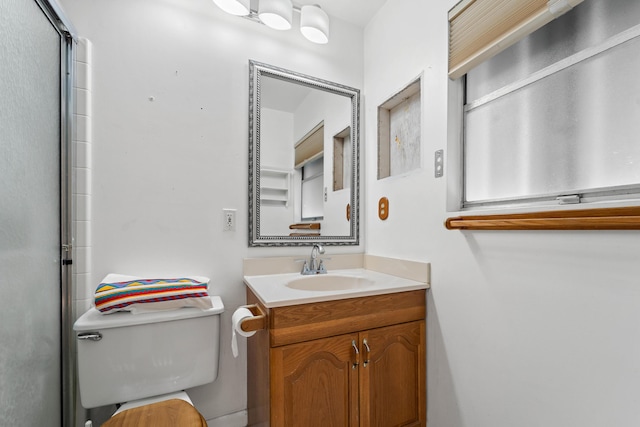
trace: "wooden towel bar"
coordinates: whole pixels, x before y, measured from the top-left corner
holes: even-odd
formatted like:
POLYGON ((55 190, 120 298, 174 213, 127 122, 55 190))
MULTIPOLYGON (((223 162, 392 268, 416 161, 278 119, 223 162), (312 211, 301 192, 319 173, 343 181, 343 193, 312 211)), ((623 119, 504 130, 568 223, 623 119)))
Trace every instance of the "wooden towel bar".
POLYGON ((313 230, 317 230, 321 229, 321 224, 317 222, 313 223, 301 223, 291 224, 288 229, 294 229, 313 230))

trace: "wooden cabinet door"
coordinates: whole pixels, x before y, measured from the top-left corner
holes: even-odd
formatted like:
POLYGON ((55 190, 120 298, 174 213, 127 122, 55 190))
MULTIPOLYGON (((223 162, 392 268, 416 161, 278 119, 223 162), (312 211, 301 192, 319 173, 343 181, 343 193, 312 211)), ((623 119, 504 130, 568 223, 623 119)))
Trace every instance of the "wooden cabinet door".
POLYGON ((360 427, 426 426, 426 394, 425 321, 417 321, 360 332, 361 356, 362 362, 360 366, 360 427))
POLYGON ((333 427, 358 426, 358 366, 354 365, 358 360, 358 334, 349 334, 279 347, 271 348, 271 427, 278 427, 333 427))

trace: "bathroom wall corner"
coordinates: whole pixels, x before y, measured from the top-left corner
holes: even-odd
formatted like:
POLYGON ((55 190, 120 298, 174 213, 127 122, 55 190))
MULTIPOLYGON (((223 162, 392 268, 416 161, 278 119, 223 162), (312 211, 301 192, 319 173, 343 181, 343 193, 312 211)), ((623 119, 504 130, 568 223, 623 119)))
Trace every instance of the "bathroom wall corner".
POLYGON ((430 284, 430 263, 391 258, 371 255, 366 254, 364 261, 364 267, 369 270, 375 271, 395 276, 430 284))

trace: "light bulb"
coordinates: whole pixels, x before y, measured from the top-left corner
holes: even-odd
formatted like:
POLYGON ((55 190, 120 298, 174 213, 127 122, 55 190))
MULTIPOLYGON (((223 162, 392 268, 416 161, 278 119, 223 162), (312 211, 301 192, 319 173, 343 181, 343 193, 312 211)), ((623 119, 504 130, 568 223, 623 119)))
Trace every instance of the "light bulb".
POLYGON ((286 30, 290 29, 292 25, 293 7, 291 0, 260 0, 259 5, 259 18, 263 23, 271 28, 278 30, 286 30))
POLYGON ((301 33, 309 40, 315 43, 322 44, 328 43, 329 31, 329 18, 326 12, 324 12, 318 5, 306 5, 301 7, 300 29, 301 33))
POLYGON ((240 16, 244 16, 250 14, 250 0, 212 0, 219 8, 228 13, 233 15, 240 16))

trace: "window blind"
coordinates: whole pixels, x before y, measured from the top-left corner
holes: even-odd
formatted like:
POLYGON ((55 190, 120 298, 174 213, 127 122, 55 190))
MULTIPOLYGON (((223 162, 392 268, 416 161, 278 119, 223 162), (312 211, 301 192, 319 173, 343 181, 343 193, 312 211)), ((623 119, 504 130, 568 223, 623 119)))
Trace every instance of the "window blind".
POLYGON ((449 11, 449 78, 454 79, 461 77, 478 64, 495 55, 569 10, 584 0, 463 0, 449 11))
POLYGON ((322 122, 313 129, 298 142, 295 146, 295 168, 299 168, 323 155, 324 149, 324 123, 322 122))

